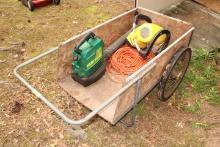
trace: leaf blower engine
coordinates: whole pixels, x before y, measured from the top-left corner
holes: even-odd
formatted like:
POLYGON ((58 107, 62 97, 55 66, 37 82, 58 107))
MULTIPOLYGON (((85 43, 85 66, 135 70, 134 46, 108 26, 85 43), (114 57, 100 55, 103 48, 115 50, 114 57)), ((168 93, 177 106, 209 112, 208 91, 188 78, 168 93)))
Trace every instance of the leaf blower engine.
POLYGON ((106 70, 106 65, 104 56, 103 52, 104 44, 103 40, 98 37, 92 32, 90 32, 85 36, 75 48, 73 51, 72 74, 72 78, 84 86, 88 86, 93 83, 95 82, 103 76, 106 70))
POLYGON ((152 20, 148 16, 140 14, 139 14, 135 16, 135 19, 133 23, 133 27, 131 33, 130 32, 126 39, 126 40, 129 45, 136 48, 141 56, 144 58, 146 58, 150 52, 152 52, 157 55, 158 54, 167 47, 170 41, 171 34, 169 30, 164 29, 160 26, 158 24, 152 23, 152 20), (138 23, 140 20, 144 21, 144 23, 140 25, 138 25, 138 23))

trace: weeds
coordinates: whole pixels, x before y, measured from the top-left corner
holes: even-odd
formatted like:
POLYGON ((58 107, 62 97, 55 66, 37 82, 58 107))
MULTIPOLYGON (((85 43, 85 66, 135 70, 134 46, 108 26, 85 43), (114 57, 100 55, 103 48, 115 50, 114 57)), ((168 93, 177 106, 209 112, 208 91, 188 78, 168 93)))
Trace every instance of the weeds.
POLYGON ((214 105, 216 105, 220 104, 220 96, 217 91, 215 87, 212 87, 209 91, 207 96, 205 96, 205 99, 210 103, 214 105))
POLYGON ((193 124, 192 122, 192 127, 195 128, 202 128, 207 129, 211 127, 209 124, 205 123, 198 122, 194 122, 193 124))
POLYGON ((190 132, 190 130, 184 133, 186 134, 183 136, 185 136, 185 140, 186 144, 183 146, 190 147, 201 147, 202 145, 202 144, 195 135, 192 130, 190 132))
POLYGON ((199 111, 201 107, 201 101, 200 100, 196 100, 194 105, 190 106, 184 106, 184 110, 189 111, 187 112, 195 113, 199 111))
POLYGON ((94 132, 90 131, 87 131, 87 136, 88 140, 92 141, 90 142, 95 142, 97 139, 97 137, 94 132))
POLYGON ((136 108, 136 112, 138 116, 142 116, 143 117, 146 113, 146 111, 145 106, 143 102, 142 102, 138 104, 136 108))
POLYGON ((183 97, 190 97, 194 95, 196 95, 195 102, 193 106, 187 106, 186 104, 182 104, 181 108, 182 108, 187 111, 190 112, 194 113, 200 110, 201 104, 202 103, 201 99, 203 99, 210 103, 208 104, 216 105, 220 104, 220 94, 217 87, 219 87, 220 82, 218 65, 217 61, 218 61, 220 49, 215 48, 209 52, 206 51, 202 49, 193 49, 193 55, 189 68, 181 86, 182 89, 178 90, 180 96, 183 97))
POLYGON ((216 74, 216 70, 213 66, 211 61, 216 59, 217 54, 211 54, 208 52, 203 51, 205 50, 199 49, 195 49, 195 52, 192 60, 190 65, 190 71, 187 76, 188 78, 188 83, 189 81, 192 83, 192 87, 195 92, 200 93, 207 93, 207 90, 213 87, 214 86, 216 86, 217 79, 216 74))
POLYGON ((206 89, 209 89, 213 87, 214 86, 216 86, 216 78, 214 74, 215 74, 215 70, 210 66, 207 67, 207 68, 202 71, 201 70, 201 74, 197 74, 194 76, 194 80, 192 81, 193 87, 194 90, 199 93, 206 92, 206 89))

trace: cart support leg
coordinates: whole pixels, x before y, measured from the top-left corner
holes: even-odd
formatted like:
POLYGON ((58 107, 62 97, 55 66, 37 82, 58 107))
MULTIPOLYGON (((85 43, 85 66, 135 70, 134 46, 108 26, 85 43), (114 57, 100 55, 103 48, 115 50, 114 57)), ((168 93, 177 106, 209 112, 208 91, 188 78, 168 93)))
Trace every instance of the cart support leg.
POLYGON ((139 79, 136 84, 135 93, 135 95, 133 99, 133 103, 132 110, 131 114, 130 123, 128 123, 121 121, 122 124, 127 127, 133 127, 135 125, 136 113, 136 104, 137 106, 138 99, 140 96, 140 91, 141 79, 139 79))

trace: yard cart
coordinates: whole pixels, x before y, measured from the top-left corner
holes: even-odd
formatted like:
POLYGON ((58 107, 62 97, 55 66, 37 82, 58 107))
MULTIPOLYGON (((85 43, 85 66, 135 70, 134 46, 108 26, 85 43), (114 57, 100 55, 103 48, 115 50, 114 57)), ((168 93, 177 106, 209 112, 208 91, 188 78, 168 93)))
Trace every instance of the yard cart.
POLYGON ((114 125, 126 115, 131 110, 133 110, 132 120, 131 124, 134 124, 135 112, 135 105, 141 100, 154 88, 158 85, 159 89, 159 98, 164 101, 168 99, 175 91, 182 80, 188 67, 191 56, 191 49, 188 48, 194 28, 191 24, 174 18, 169 17, 164 15, 144 8, 138 7, 124 13, 76 36, 75 36, 64 42, 58 47, 53 48, 44 53, 25 62, 15 68, 14 71, 15 76, 52 110, 67 123, 76 126, 81 126, 85 124, 97 114, 110 123, 114 125), (153 22, 162 26, 171 32, 171 41, 168 47, 133 74, 124 78, 124 80, 117 82, 112 81, 106 73, 99 81, 87 87, 85 87, 74 81, 71 77, 71 64, 73 56, 72 53, 73 47, 89 32, 93 32, 103 39, 105 43, 105 48, 106 48, 131 28, 134 17, 136 12, 151 17, 153 22), (26 81, 18 72, 19 69, 55 51, 58 50, 58 61, 57 76, 59 85, 76 100, 92 111, 83 118, 79 120, 75 120, 68 117, 56 107, 41 93, 26 81), (111 35, 116 33, 116 35, 111 35))

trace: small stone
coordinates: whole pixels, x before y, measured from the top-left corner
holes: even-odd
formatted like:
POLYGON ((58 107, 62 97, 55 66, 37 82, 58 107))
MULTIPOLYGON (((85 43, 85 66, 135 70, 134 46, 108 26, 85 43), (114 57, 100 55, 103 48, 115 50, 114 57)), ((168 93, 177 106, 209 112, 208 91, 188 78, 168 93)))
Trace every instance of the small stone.
POLYGON ((14 139, 14 143, 18 143, 18 140, 16 139, 14 139))
POLYGON ((79 22, 75 21, 72 21, 73 24, 77 24, 79 22))
POLYGON ((60 133, 59 134, 59 138, 62 139, 64 138, 64 135, 60 133))
POLYGON ((185 127, 184 126, 183 122, 177 122, 176 125, 176 127, 181 128, 185 127))
POLYGON ((38 128, 35 129, 36 132, 40 132, 40 129, 38 128))
POLYGON ((40 112, 40 108, 38 108, 35 110, 39 113, 40 112))
POLYGON ((18 58, 18 54, 16 54, 12 57, 14 58, 18 58))
POLYGON ((171 5, 171 8, 177 8, 177 6, 175 5, 171 5))
MULTIPOLYGON (((0 60, 0 63, 2 63, 6 62, 6 60, 0 60)), ((0 82, 1 84, 1 80, 0 82)))
POLYGON ((27 50, 24 48, 23 48, 21 49, 21 53, 23 53, 27 50))

